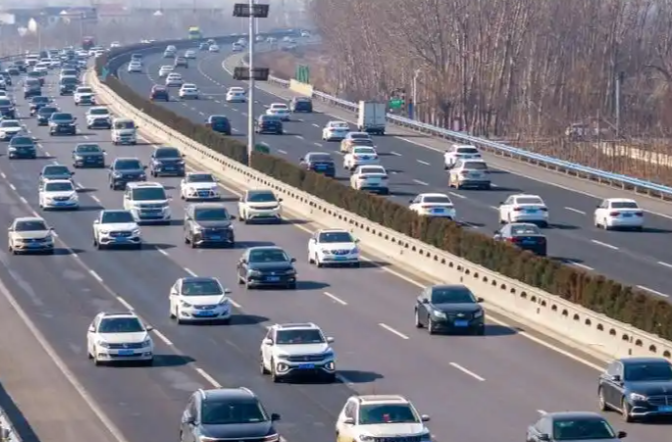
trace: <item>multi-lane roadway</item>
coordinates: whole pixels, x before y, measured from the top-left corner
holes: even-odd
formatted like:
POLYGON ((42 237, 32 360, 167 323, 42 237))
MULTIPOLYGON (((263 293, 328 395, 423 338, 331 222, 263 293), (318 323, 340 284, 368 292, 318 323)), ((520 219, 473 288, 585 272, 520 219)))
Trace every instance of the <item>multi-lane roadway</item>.
MULTIPOLYGON (((593 227, 593 213, 600 200, 583 193, 575 192, 535 179, 530 179, 524 172, 520 175, 494 169, 492 176, 495 186, 492 191, 449 191, 441 152, 421 146, 423 138, 385 136, 375 140, 384 165, 391 174, 392 198, 404 205, 416 195, 425 192, 440 192, 449 194, 456 206, 459 221, 490 235, 498 228, 497 206, 510 194, 523 192, 540 195, 549 207, 552 226, 546 231, 551 256, 587 270, 593 270, 613 278, 647 290, 656 296, 667 298, 671 295, 668 282, 672 269, 672 249, 667 246, 667 238, 672 232, 672 219, 647 212, 645 232, 607 232, 593 227)), ((189 69, 181 71, 186 82, 196 83, 205 96, 199 101, 181 102, 177 100, 164 105, 181 115, 203 123, 210 114, 226 114, 232 122, 235 134, 243 141, 247 128, 247 104, 226 104, 225 99, 226 88, 245 85, 234 80, 223 70, 222 63, 225 54, 210 54, 200 53, 198 61, 192 63, 189 69)), ((322 127, 335 117, 323 113, 301 114, 294 121, 286 125, 287 135, 261 135, 259 140, 269 145, 273 152, 297 161, 309 151, 326 151, 338 156, 338 143, 328 143, 321 140, 322 127)), ((158 54, 151 54, 146 59, 147 72, 142 74, 129 74, 121 69, 121 78, 135 90, 144 95, 155 82, 163 82, 158 76, 159 67, 167 62, 158 54)), ((263 112, 268 105, 283 100, 266 92, 258 91, 257 115, 263 112)), ((341 169, 340 176, 346 185, 348 173, 341 169)), ((614 191, 613 196, 620 196, 614 191)))
MULTIPOLYGON (((411 309, 423 283, 395 276, 384 266, 365 266, 360 269, 318 269, 307 264, 306 255, 310 225, 295 221, 276 226, 235 225, 238 250, 194 250, 184 245, 180 226, 185 204, 178 197, 179 178, 159 178, 173 196, 171 204, 175 220, 170 226, 143 227, 143 234, 149 246, 141 251, 96 251, 92 244, 91 225, 100 208, 121 208, 121 193, 108 190, 106 170, 77 169, 75 179, 81 187, 81 210, 73 212, 47 212, 42 214, 58 235, 58 250, 55 256, 13 256, 0 251, 1 279, 94 400, 129 441, 176 439, 179 419, 189 393, 200 387, 245 385, 256 392, 270 411, 282 414, 279 430, 289 442, 333 441, 333 425, 346 398, 353 393, 399 393, 408 396, 422 413, 433 415, 430 427, 437 440, 521 440, 527 425, 549 410, 595 410, 597 370, 499 324, 489 324, 485 336, 430 336, 414 327, 411 309), (274 384, 259 374, 259 346, 268 323, 312 320, 335 338, 341 382, 334 384, 274 384), (84 346, 86 329, 94 315, 101 310, 123 310, 132 308, 156 329, 156 365, 150 368, 96 367, 88 360, 84 346), (232 289, 232 299, 237 307, 231 326, 178 326, 168 318, 168 290, 176 279, 190 274, 216 276, 232 289), (299 288, 295 291, 244 291, 235 284, 235 264, 246 246, 277 243, 298 259, 299 288)), ((8 226, 14 217, 37 212, 37 179, 41 167, 52 162, 70 163, 72 148, 79 142, 98 142, 107 152, 109 161, 118 156, 136 156, 147 163, 155 145, 115 146, 109 142, 109 132, 81 129, 78 136, 51 137, 29 117, 22 121, 40 143, 40 159, 20 161, 0 157, 0 224, 8 226)), ((211 102, 168 105, 203 119, 199 112, 229 114, 235 127, 243 131, 244 110, 221 105, 222 88, 206 84, 196 68, 185 73, 214 97, 211 102)), ((309 149, 312 122, 326 117, 314 115, 289 125, 291 134, 305 133, 304 139, 289 135, 280 139, 287 154, 297 157, 309 149)), ((617 415, 609 415, 617 427, 626 429, 639 442, 656 442, 669 439, 669 429, 663 426, 619 424, 617 415)), ((71 97, 55 98, 59 107, 84 121, 84 109, 75 107, 71 97)), ((222 57, 212 57, 201 64, 202 68, 219 66, 222 57)), ((147 56, 147 65, 153 73, 163 61, 147 56)), ((227 189, 228 208, 235 214, 235 193, 227 189)), ((151 81, 143 74, 136 80, 145 93, 151 81)), ((27 115, 27 102, 17 97, 19 114, 27 115)), ((1 236, 0 250, 7 250, 6 238, 1 236)), ((276 138, 265 138, 272 147, 276 138)))

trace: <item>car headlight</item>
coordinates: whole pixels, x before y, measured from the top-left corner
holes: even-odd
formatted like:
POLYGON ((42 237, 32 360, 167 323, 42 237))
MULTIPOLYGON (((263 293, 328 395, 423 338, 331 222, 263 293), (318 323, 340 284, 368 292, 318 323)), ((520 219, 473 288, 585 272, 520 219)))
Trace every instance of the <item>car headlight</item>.
POLYGON ((152 345, 152 341, 151 339, 147 339, 141 343, 142 347, 148 347, 152 345))
POLYGON ((356 247, 352 249, 349 253, 354 255, 359 254, 359 249, 356 247))
POLYGON ((220 305, 224 306, 229 304, 229 299, 227 298, 225 298, 221 301, 220 301, 218 305, 220 305))
POLYGON ((430 441, 431 439, 431 434, 430 432, 426 432, 419 435, 421 440, 424 441, 430 441))
POLYGON ((77 194, 73 194, 68 198, 73 201, 74 201, 78 200, 78 196, 77 194))
POLYGON ((106 235, 110 233, 110 231, 108 230, 103 229, 99 230, 99 233, 102 234, 106 235))
POLYGON ((479 318, 483 316, 483 310, 479 310, 475 312, 473 316, 475 318, 479 318))
POLYGON ((104 341, 100 340, 96 343, 100 346, 104 348, 108 348, 110 347, 108 343, 104 341))
POLYGON ((83 157, 78 155, 76 155, 75 158, 77 160, 83 160, 83 157))
POLYGON ((636 401, 645 401, 648 399, 647 396, 641 394, 635 393, 630 393, 629 397, 630 397, 631 400, 636 401))
POLYGON ((296 274, 296 270, 292 268, 292 269, 287 270, 286 273, 288 275, 294 275, 296 274))
POLYGON ((192 306, 193 305, 184 301, 181 301, 181 306, 183 307, 187 307, 187 308, 192 306))
POLYGON ((11 152, 15 152, 17 149, 14 147, 10 147, 7 149, 11 152))
POLYGON ((374 440, 374 437, 373 437, 369 435, 359 435, 358 437, 360 441, 365 442, 369 442, 374 440))
POLYGON ((432 315, 438 318, 446 318, 446 314, 444 312, 438 311, 434 310, 436 311, 432 311, 432 315))
POLYGON ((324 357, 333 357, 334 355, 334 353, 332 349, 327 349, 323 354, 324 357))
POLYGON ((269 435, 264 437, 263 440, 265 442, 276 442, 280 440, 279 434, 275 433, 276 434, 269 435))
POLYGON ((113 176, 116 178, 120 178, 124 175, 120 172, 114 172, 113 176))
POLYGON ((261 275, 261 272, 257 270, 249 269, 248 270, 248 276, 257 276, 261 275))
POLYGON ((132 231, 132 235, 135 236, 140 236, 141 232, 142 231, 138 228, 132 231))
POLYGON ((329 250, 328 250, 323 249, 319 251, 324 255, 330 255, 333 253, 329 250))

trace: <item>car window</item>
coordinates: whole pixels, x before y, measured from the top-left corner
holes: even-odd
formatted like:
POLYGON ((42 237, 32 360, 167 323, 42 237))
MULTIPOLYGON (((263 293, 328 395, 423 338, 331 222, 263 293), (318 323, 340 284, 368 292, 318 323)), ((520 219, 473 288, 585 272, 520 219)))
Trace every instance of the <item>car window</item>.
POLYGON ((124 160, 119 160, 115 161, 114 165, 114 169, 121 170, 133 170, 142 169, 142 165, 140 161, 136 159, 126 159, 124 160))
POLYGON ((101 152, 101 150, 99 146, 95 145, 78 145, 76 148, 76 152, 79 153, 94 153, 101 152))
POLYGON ((258 401, 254 399, 240 400, 242 399, 209 399, 202 402, 201 415, 201 423, 204 425, 219 425, 246 424, 263 422, 268 421, 268 417, 258 401))
POLYGON ((369 425, 395 423, 419 423, 420 421, 408 404, 367 404, 360 406, 359 417, 359 424, 364 425, 369 425))
POLYGON ((134 129, 135 125, 133 121, 118 121, 114 123, 115 129, 134 129))
POLYGON ((28 221, 20 221, 15 224, 14 230, 18 232, 37 231, 44 231, 48 229, 44 221, 38 220, 32 220, 28 221))
POLYGON ((319 243, 349 243, 353 242, 353 239, 349 232, 323 232, 319 234, 319 243))
POLYGON ((155 157, 158 158, 181 158, 181 155, 178 149, 177 149, 158 148, 155 152, 155 157))
POLYGON ((246 200, 247 202, 258 203, 276 202, 277 200, 275 196, 272 192, 248 192, 246 200))
POLYGON ((144 327, 138 319, 133 317, 120 317, 118 318, 108 318, 102 319, 99 325, 98 330, 99 333, 136 333, 144 331, 144 327))
POLYGON ((108 211, 103 213, 101 216, 101 223, 107 223, 111 224, 116 223, 133 223, 134 221, 133 217, 131 213, 126 211, 108 211))
POLYGON ((614 209, 637 209, 639 208, 636 202, 632 201, 613 201, 611 204, 611 208, 614 209))
POLYGON ((544 204, 542 199, 538 197, 520 197, 516 199, 516 203, 519 204, 531 204, 542 205, 544 204))
POLYGON ((43 171, 43 175, 47 176, 52 175, 65 175, 70 174, 70 172, 67 166, 57 165, 53 165, 55 166, 49 166, 45 167, 43 171))
POLYGON ((226 208, 222 207, 216 207, 206 208, 202 207, 198 208, 194 211, 194 219, 197 221, 216 221, 229 220, 230 218, 229 214, 226 208))
POLYGON ((462 164, 464 164, 464 168, 470 170, 487 170, 487 166, 486 163, 477 161, 467 161, 462 164))
POLYGON ((248 261, 251 263, 260 263, 283 262, 288 262, 289 258, 285 252, 279 249, 259 249, 255 250, 249 250, 248 261))
POLYGON ((456 304, 475 303, 476 299, 469 289, 465 287, 455 286, 457 287, 435 287, 432 289, 430 302, 434 304, 456 304))
POLYGON ((136 201, 147 201, 164 200, 168 197, 166 197, 165 189, 162 187, 149 187, 147 188, 136 188, 132 189, 132 199, 136 201))
POLYGON ((511 235, 540 235, 541 231, 535 225, 529 224, 524 225, 511 225, 510 228, 511 235))
POLYGON ((93 109, 92 109, 88 112, 92 115, 109 115, 109 111, 107 109, 99 108, 95 108, 93 109))
POLYGON ((572 441, 581 440, 604 439, 614 439, 616 436, 613 430, 607 422, 601 418, 576 418, 574 419, 558 419, 553 421, 552 438, 556 441, 572 441))

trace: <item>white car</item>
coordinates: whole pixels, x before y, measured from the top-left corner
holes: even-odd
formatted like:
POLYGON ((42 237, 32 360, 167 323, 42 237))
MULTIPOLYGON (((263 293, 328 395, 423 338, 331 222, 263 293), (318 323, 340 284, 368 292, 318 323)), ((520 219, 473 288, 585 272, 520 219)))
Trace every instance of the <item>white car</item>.
POLYGON ((229 88, 226 94, 226 102, 231 103, 243 103, 247 102, 246 92, 243 88, 239 87, 233 87, 229 88))
POLYGON ((319 267, 330 265, 347 265, 359 267, 360 263, 360 251, 357 246, 358 240, 354 238, 347 230, 337 229, 323 229, 315 232, 309 240, 308 247, 308 262, 319 267))
POLYGON ((231 317, 231 304, 227 295, 231 293, 230 289, 225 289, 217 278, 211 277, 185 277, 177 280, 170 290, 169 301, 170 318, 175 319, 178 323, 206 321, 228 324, 231 317))
POLYGON ((180 186, 180 194, 181 198, 187 201, 196 200, 218 200, 222 197, 218 186, 218 182, 211 173, 203 172, 189 172, 182 180, 180 186))
POLYGON ((183 99, 200 99, 200 92, 195 84, 185 83, 181 87, 178 93, 179 97, 183 99))
POLYGON ((264 42, 264 37, 259 35, 255 37, 255 42, 259 43, 264 42))
POLYGON ((8 248, 10 253, 14 255, 22 253, 45 253, 54 254, 54 236, 53 229, 47 226, 45 220, 39 217, 20 217, 14 219, 11 226, 8 229, 8 248))
POLYGON ((244 48, 244 46, 239 43, 233 43, 232 46, 232 52, 236 53, 238 52, 242 52, 244 48))
POLYGON ((171 219, 170 199, 163 185, 155 182, 131 182, 126 185, 123 201, 123 208, 131 212, 136 223, 154 223, 169 224, 171 219))
POLYGON ((46 210, 55 209, 80 209, 79 200, 76 189, 71 180, 48 180, 40 187, 38 197, 40 209, 46 210))
POLYGON ((325 336, 321 329, 314 323, 288 323, 286 324, 275 324, 269 327, 266 336, 262 341, 260 350, 261 358, 260 362, 262 374, 271 376, 273 382, 278 382, 284 379, 308 376, 322 378, 329 382, 334 382, 336 378, 336 356, 330 344, 334 342, 333 338, 325 336))
POLYGON ((606 230, 617 229, 624 229, 643 230, 644 222, 644 213, 635 200, 619 198, 611 198, 603 200, 597 207, 594 213, 594 225, 606 230))
POLYGON ((160 67, 159 72, 158 71, 159 78, 164 78, 174 71, 174 67, 169 65, 164 65, 160 67))
POLYGON ((302 31, 301 33, 301 37, 307 38, 311 36, 309 32, 305 31, 302 31))
POLYGON ((214 44, 209 46, 208 51, 212 53, 218 53, 220 50, 219 46, 214 44))
POLYGON ((39 63, 33 68, 33 72, 37 72, 44 73, 48 72, 49 68, 49 66, 48 65, 40 64, 39 63))
POLYGON ((128 64, 127 72, 130 73, 142 73, 142 63, 138 62, 132 62, 128 64))
POLYGON ((170 73, 166 78, 165 83, 166 87, 181 87, 183 84, 183 80, 181 75, 177 73, 170 73))
POLYGON ((444 165, 445 169, 450 169, 454 167, 458 159, 481 159, 481 154, 475 146, 471 145, 466 145, 454 144, 447 148, 444 154, 444 165))
POLYGON ((456 163, 454 167, 450 169, 448 186, 458 189, 467 188, 473 188, 489 190, 491 187, 491 182, 488 169, 486 162, 481 159, 468 159, 464 160, 460 159, 456 163))
POLYGON ((93 360, 95 365, 100 365, 104 363, 125 362, 142 362, 147 365, 153 365, 154 343, 149 333, 152 329, 151 325, 146 327, 134 312, 123 313, 109 313, 101 312, 95 317, 88 330, 87 337, 87 350, 88 358, 93 360))
POLYGON ((277 117, 283 121, 290 121, 291 112, 287 104, 281 103, 272 103, 266 111, 266 115, 277 117))
POLYGON ((402 396, 396 395, 356 395, 349 398, 338 416, 335 427, 337 441, 364 442, 402 438, 419 442, 428 442, 432 441, 432 435, 424 423, 431 419, 426 415, 420 415, 410 401, 402 396))
POLYGON ((187 50, 184 55, 184 58, 189 59, 195 59, 197 58, 196 51, 192 50, 187 50))
POLYGON ((375 148, 366 146, 354 146, 350 152, 344 156, 343 168, 352 171, 356 169, 357 167, 365 165, 377 165, 381 163, 375 148))
POLYGON ((90 103, 95 105, 95 99, 94 92, 92 88, 87 86, 78 86, 73 95, 74 97, 74 101, 75 105, 86 104, 90 103))
POLYGON ((389 182, 388 175, 384 167, 379 165, 372 165, 370 166, 361 166, 357 168, 351 176, 350 183, 352 188, 358 190, 375 192, 384 195, 389 195, 389 182))
POLYGON ((0 122, 0 141, 8 141, 15 136, 25 131, 25 127, 21 125, 21 124, 18 120, 2 119, 0 122))
POLYGON ((452 220, 456 220, 456 211, 453 202, 447 195, 438 193, 425 193, 417 196, 412 200, 410 202, 410 210, 424 216, 448 218, 452 220))
POLYGON ((282 210, 281 203, 282 199, 277 198, 272 190, 249 190, 245 191, 238 204, 238 209, 239 219, 247 224, 256 221, 262 221, 281 222, 282 218, 281 214, 282 210))
POLYGON ((116 41, 115 41, 110 44, 110 48, 117 48, 121 46, 120 42, 116 41))
POLYGON ((277 40, 276 38, 272 37, 267 37, 266 40, 266 42, 272 44, 276 42, 277 40))
POLYGON ((105 248, 118 247, 131 247, 139 249, 142 248, 142 243, 141 230, 130 211, 124 210, 102 210, 94 221, 93 228, 94 245, 99 251, 105 248))
POLYGON ((322 140, 327 141, 342 141, 350 131, 349 124, 344 121, 329 121, 322 131, 322 140))
POLYGON ((549 223, 549 214, 548 209, 542 198, 536 195, 524 194, 510 195, 505 201, 500 204, 499 209, 499 220, 501 224, 512 223, 532 223, 537 224, 541 227, 547 227, 549 223))
POLYGON ((111 129, 112 127, 112 116, 110 113, 108 108, 103 106, 98 106, 89 108, 86 114, 86 124, 88 129, 100 128, 111 129))

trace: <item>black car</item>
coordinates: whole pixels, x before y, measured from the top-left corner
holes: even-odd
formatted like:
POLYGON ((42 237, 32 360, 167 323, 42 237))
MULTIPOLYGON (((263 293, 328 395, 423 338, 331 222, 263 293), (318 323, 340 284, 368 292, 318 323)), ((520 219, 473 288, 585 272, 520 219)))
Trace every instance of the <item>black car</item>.
POLYGON ((294 97, 290 103, 290 111, 294 113, 312 113, 313 109, 312 100, 307 97, 294 97))
POLYGON ((533 425, 527 428, 526 442, 617 442, 626 437, 627 433, 620 431, 616 432, 605 418, 598 413, 588 412, 555 412, 553 413, 546 413, 533 425))
POLYGON ((79 84, 79 79, 75 76, 68 76, 66 77, 62 77, 59 82, 59 96, 66 96, 73 95, 75 91, 79 84))
POLYGON ((84 144, 78 144, 72 152, 73 168, 84 168, 88 167, 97 168, 105 168, 105 158, 106 152, 97 144, 82 143, 84 144))
POLYGON ((51 117, 53 113, 60 112, 58 108, 54 106, 45 106, 40 108, 37 112, 37 122, 38 126, 47 126, 51 117))
POLYGON ((9 159, 37 159, 37 149, 36 144, 32 137, 21 135, 19 135, 12 138, 8 144, 7 155, 9 159))
POLYGON ((237 388, 219 388, 211 390, 205 390, 201 389, 192 394, 184 411, 181 420, 179 433, 179 442, 197 442, 205 440, 220 441, 233 441, 237 440, 254 441, 277 441, 281 439, 274 427, 274 422, 280 420, 280 416, 274 413, 269 416, 257 397, 251 390, 243 387, 237 388))
POLYGON ((38 79, 27 78, 23 84, 23 93, 24 99, 32 98, 33 97, 42 95, 42 87, 38 79))
POLYGON ((11 76, 13 77, 15 76, 19 76, 21 72, 17 67, 9 67, 6 72, 11 76))
POLYGON ((454 332, 468 332, 479 335, 483 335, 485 331, 485 313, 480 303, 484 300, 475 297, 465 285, 436 285, 426 288, 416 302, 415 309, 415 324, 417 328, 426 327, 429 334, 434 334, 441 331, 454 332))
POLYGON ((147 166, 143 165, 139 159, 135 158, 116 158, 109 168, 108 179, 109 188, 113 190, 121 190, 125 189, 127 183, 132 182, 142 182, 146 181, 146 172, 147 166))
POLYGON ((48 122, 50 135, 61 135, 59 134, 75 135, 77 134, 76 121, 77 119, 72 114, 64 112, 56 112, 51 115, 48 122))
POLYGON ((672 417, 672 364, 664 358, 644 357, 631 357, 614 360, 599 377, 598 396, 600 411, 614 410, 619 411, 626 422, 630 422, 634 420, 659 417, 672 417))
POLYGON ((39 175, 39 185, 42 186, 46 181, 55 180, 71 180, 74 172, 70 171, 68 167, 64 165, 58 164, 53 164, 44 166, 42 170, 39 175))
POLYGON ((255 132, 259 134, 267 133, 280 134, 284 133, 282 121, 278 117, 266 115, 261 115, 255 122, 255 132))
POLYGON ((14 62, 15 67, 22 73, 25 73, 27 70, 27 66, 24 60, 18 60, 14 62))
POLYGON ((0 78, 2 78, 5 82, 6 85, 11 86, 12 86, 13 82, 12 77, 8 70, 5 70, 0 72, 0 78))
POLYGON ((547 241, 546 237, 541 231, 537 225, 529 223, 511 223, 504 226, 494 234, 493 239, 500 241, 506 241, 523 250, 527 250, 532 252, 539 256, 547 256, 547 241))
POLYGON ((156 85, 152 87, 150 94, 150 100, 154 101, 155 100, 159 100, 168 102, 170 99, 169 93, 166 87, 160 86, 156 85))
POLYGON ((16 113, 14 103, 10 99, 6 98, 0 98, 0 118, 16 119, 16 113))
POLYGON ((300 164, 307 170, 313 171, 317 173, 323 174, 328 177, 335 178, 335 163, 331 155, 327 153, 315 152, 310 152, 300 159, 300 164))
POLYGON ((205 125, 216 132, 231 136, 232 132, 232 128, 229 120, 226 116, 220 115, 210 115, 205 125))
POLYGON ((232 222, 235 218, 230 215, 224 204, 220 203, 197 203, 188 205, 185 210, 184 233, 184 242, 194 248, 210 245, 216 246, 235 247, 235 237, 232 222))
POLYGON ((150 164, 150 172, 153 177, 164 176, 174 176, 185 177, 185 165, 184 156, 177 148, 171 147, 158 147, 152 154, 150 164))
POLYGON ((34 117, 35 114, 40 108, 45 106, 51 103, 51 99, 49 97, 45 96, 36 96, 31 98, 30 103, 30 115, 34 117))
POLYGON ((237 265, 238 280, 239 284, 245 285, 245 288, 250 289, 262 287, 283 287, 289 289, 296 289, 297 283, 297 273, 294 267, 295 259, 288 256, 282 248, 273 246, 268 246, 264 247, 252 247, 247 249, 237 265))

